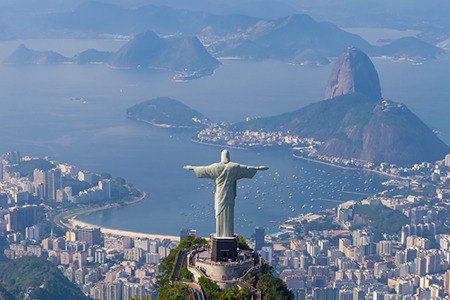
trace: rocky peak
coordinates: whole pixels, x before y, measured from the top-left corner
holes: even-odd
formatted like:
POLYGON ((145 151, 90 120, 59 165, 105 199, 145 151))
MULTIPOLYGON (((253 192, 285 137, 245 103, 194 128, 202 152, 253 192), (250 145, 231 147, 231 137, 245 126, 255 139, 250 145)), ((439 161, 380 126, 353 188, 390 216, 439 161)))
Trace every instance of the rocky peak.
POLYGON ((348 49, 339 56, 330 75, 326 89, 325 99, 331 99, 338 96, 355 93, 360 93, 365 95, 374 100, 379 100, 382 98, 381 93, 381 89, 378 75, 373 64, 367 55, 357 48, 353 47, 348 49))

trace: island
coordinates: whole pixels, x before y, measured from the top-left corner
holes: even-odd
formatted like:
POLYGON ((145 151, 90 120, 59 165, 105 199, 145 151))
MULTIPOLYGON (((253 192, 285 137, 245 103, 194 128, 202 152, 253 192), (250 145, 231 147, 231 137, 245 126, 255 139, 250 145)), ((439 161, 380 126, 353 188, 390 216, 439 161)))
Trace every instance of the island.
POLYGON ((177 128, 185 128, 189 129, 196 128, 205 128, 210 124, 210 120, 198 111, 194 110, 177 100, 165 97, 161 97, 142 102, 127 109, 127 118, 144 122, 158 127, 177 128))
POLYGON ((166 70, 174 73, 173 79, 177 81, 191 80, 210 75, 222 64, 208 52, 198 38, 194 36, 178 37, 160 37, 155 33, 151 31, 146 31, 135 36, 116 52, 99 51, 95 49, 88 49, 69 58, 53 51, 41 51, 30 49, 23 44, 19 45, 10 55, 3 60, 3 64, 17 64, 21 65, 36 64, 59 64, 63 63, 84 64, 105 64, 115 69, 162 70, 166 70))

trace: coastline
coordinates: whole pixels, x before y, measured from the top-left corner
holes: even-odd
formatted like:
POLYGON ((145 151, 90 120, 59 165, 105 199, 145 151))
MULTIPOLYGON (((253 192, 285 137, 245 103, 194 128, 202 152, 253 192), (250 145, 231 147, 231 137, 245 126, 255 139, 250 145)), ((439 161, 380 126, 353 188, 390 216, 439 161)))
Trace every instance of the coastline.
POLYGON ((345 170, 356 171, 370 172, 375 173, 381 176, 385 176, 393 178, 397 178, 406 179, 408 179, 404 177, 399 175, 388 174, 380 171, 364 168, 358 169, 360 168, 355 168, 342 166, 327 162, 316 159, 307 158, 299 155, 293 154, 294 159, 295 158, 304 160, 333 167, 343 169, 345 170))
POLYGON ((195 139, 191 139, 191 142, 198 144, 203 145, 222 148, 226 148, 240 150, 250 150, 249 148, 233 146, 220 144, 211 143, 199 141, 195 139))
MULTIPOLYGON (((177 236, 156 234, 137 232, 111 228, 100 226, 86 222, 75 219, 81 215, 104 210, 113 208, 119 206, 114 204, 100 207, 84 209, 76 212, 70 212, 66 215, 60 217, 55 223, 69 230, 75 229, 76 227, 99 228, 103 234, 118 236, 125 236, 133 238, 164 239, 168 239, 172 241, 179 242, 179 237, 177 236)), ((146 199, 148 195, 146 192, 142 191, 141 196, 135 199, 125 202, 121 205, 129 205, 137 203, 146 199)))
POLYGON ((154 234, 138 232, 115 229, 99 226, 94 225, 89 223, 77 220, 75 216, 68 219, 67 220, 71 225, 74 229, 76 227, 99 228, 103 234, 118 236, 125 236, 133 238, 139 238, 158 239, 162 240, 164 239, 168 239, 172 241, 179 242, 179 236, 166 235, 154 234))
POLYGON ((161 128, 180 129, 187 129, 191 130, 195 129, 199 129, 200 127, 189 126, 173 125, 167 124, 157 123, 150 121, 145 120, 130 116, 127 116, 127 118, 133 120, 151 125, 155 127, 161 128))
POLYGON ((294 154, 293 153, 293 157, 296 158, 312 162, 322 164, 329 166, 338 168, 346 170, 359 171, 359 169, 355 168, 353 168, 341 166, 334 164, 330 163, 315 159, 308 158, 294 154))

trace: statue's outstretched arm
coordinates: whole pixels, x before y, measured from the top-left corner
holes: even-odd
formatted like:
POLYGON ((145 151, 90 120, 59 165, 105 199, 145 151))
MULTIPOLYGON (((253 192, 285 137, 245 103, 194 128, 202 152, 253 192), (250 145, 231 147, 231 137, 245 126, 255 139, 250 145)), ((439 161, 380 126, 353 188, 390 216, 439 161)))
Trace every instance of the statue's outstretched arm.
POLYGON ((256 168, 258 169, 256 170, 261 170, 264 171, 262 170, 267 170, 270 168, 266 166, 260 166, 256 168))
POLYGON ((183 167, 186 170, 193 170, 196 176, 200 178, 205 178, 216 179, 221 173, 223 169, 223 168, 219 167, 222 165, 220 163, 216 163, 208 166, 195 166, 187 165, 183 167))

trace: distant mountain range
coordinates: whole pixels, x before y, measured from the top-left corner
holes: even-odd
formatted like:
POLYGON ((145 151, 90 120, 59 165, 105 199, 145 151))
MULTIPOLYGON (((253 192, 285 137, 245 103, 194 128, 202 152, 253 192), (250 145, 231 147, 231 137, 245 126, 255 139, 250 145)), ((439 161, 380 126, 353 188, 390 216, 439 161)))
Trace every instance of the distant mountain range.
POLYGON ((358 49, 352 48, 344 52, 338 59, 331 75, 327 89, 327 95, 330 99, 314 103, 295 111, 272 117, 263 118, 240 123, 234 125, 233 130, 247 130, 288 131, 303 137, 311 137, 324 143, 318 150, 320 154, 348 158, 355 158, 377 163, 384 162, 406 165, 426 161, 434 161, 442 159, 446 154, 450 153, 450 147, 444 143, 414 114, 405 105, 382 99, 378 76, 368 57, 358 49))
POLYGON ((303 14, 301 15, 293 15, 272 21, 262 21, 257 22, 239 34, 234 34, 232 39, 230 36, 211 45, 214 50, 214 54, 220 56, 236 56, 245 58, 266 59, 295 60, 303 51, 308 50, 324 56, 336 56, 349 46, 356 46, 367 51, 371 50, 373 46, 357 35, 346 32, 342 30, 332 23, 324 22, 318 22, 307 15, 303 14))
MULTIPOLYGON (((335 57, 350 46, 356 46, 372 56, 393 56, 401 58, 422 59, 434 58, 442 53, 441 49, 415 38, 401 39, 382 47, 373 46, 359 36, 346 32, 330 22, 319 22, 304 14, 297 14, 273 20, 269 20, 241 15, 216 15, 204 12, 176 9, 164 6, 147 5, 131 9, 121 7, 111 4, 94 1, 88 1, 67 12, 49 12, 28 16, 27 21, 36 23, 32 30, 25 34, 22 29, 16 32, 17 37, 50 37, 94 38, 118 35, 132 36, 151 30, 162 36, 197 36, 214 57, 230 56, 248 59, 275 59, 304 64, 323 64, 328 62, 327 57, 335 57)), ((0 23, 0 40, 4 31, 4 38, 10 38, 15 30, 5 25, 3 29, 0 23)))
POLYGON ((211 56, 196 37, 181 37, 161 38, 153 32, 148 31, 144 33, 139 34, 115 53, 98 51, 94 49, 90 49, 82 52, 76 55, 72 58, 65 57, 53 51, 41 51, 31 50, 22 44, 10 55, 2 63, 15 64, 47 64, 70 63, 84 64, 87 63, 106 63, 115 68, 135 68, 165 69, 177 73, 176 79, 193 79, 212 74, 217 67, 221 65, 219 61, 211 56))

